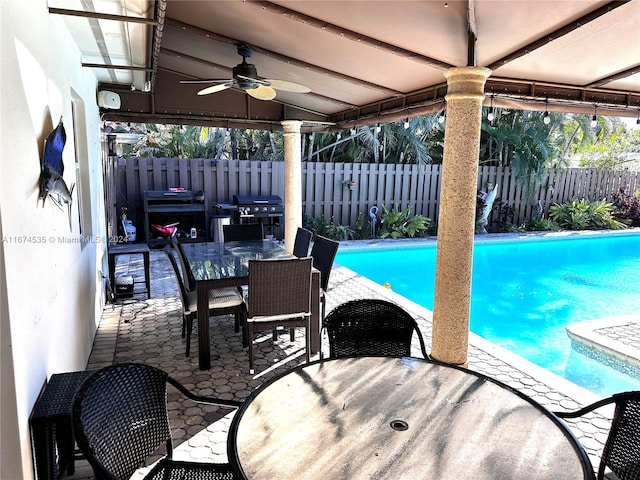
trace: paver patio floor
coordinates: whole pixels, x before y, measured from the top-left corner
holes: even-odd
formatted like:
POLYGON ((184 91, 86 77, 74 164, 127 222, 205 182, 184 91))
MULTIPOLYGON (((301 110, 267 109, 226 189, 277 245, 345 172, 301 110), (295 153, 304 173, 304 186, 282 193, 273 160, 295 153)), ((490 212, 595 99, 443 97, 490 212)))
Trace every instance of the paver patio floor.
MULTIPOLYGON (((110 364, 133 361, 146 363, 163 369, 198 394, 241 400, 262 383, 283 371, 304 362, 304 336, 302 330, 297 334, 295 342, 291 343, 288 334, 282 334, 274 344, 270 333, 255 337, 256 373, 249 375, 247 350, 242 348, 241 334, 234 332, 233 318, 229 316, 211 318, 211 370, 199 371, 197 351, 197 321, 194 326, 191 357, 185 357, 185 341, 181 337, 182 316, 177 284, 169 263, 162 250, 151 250, 151 300, 142 294, 105 306, 87 369, 96 369, 110 364)), ((526 394, 551 410, 571 410, 595 400, 594 395, 479 338, 472 334, 470 339, 469 368, 493 377, 526 394)), ((172 393, 169 400, 170 417, 177 458, 226 463, 226 440, 228 428, 234 411, 214 406, 199 405, 172 393)), ((431 340, 431 312, 360 276, 343 267, 335 266, 332 272, 327 298, 327 312, 339 304, 352 299, 384 296, 400 304, 416 317, 429 351, 431 340)), ((599 462, 599 454, 608 431, 610 410, 604 409, 577 420, 568 422, 572 430, 584 446, 596 468, 599 462)), ((142 258, 123 255, 118 258, 116 274, 131 274, 140 279, 143 270, 142 258)), ((92 472, 86 461, 78 461, 73 479, 92 478, 92 472)), ((416 341, 413 354, 420 356, 416 341)))

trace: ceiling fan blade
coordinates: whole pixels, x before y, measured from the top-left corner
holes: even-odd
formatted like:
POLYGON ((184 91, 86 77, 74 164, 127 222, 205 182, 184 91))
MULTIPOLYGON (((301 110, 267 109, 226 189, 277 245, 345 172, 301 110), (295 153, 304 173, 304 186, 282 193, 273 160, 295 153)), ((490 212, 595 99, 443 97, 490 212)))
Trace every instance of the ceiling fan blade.
POLYGON ((308 93, 312 91, 309 87, 296 83, 284 80, 270 79, 265 80, 270 83, 271 87, 280 90, 297 93, 308 93))
POLYGON ((233 81, 233 79, 227 78, 224 79, 209 79, 187 80, 180 80, 181 85, 182 84, 193 84, 212 83, 227 83, 233 81))
POLYGON ((250 81, 259 84, 263 86, 271 86, 270 81, 260 79, 246 76, 242 75, 237 75, 235 76, 239 79, 250 81))
POLYGON ((246 93, 255 98, 261 100, 273 100, 276 96, 276 91, 272 88, 268 86, 261 85, 256 88, 246 90, 246 93))
POLYGON ((233 86, 234 82, 227 82, 229 83, 215 85, 205 88, 197 92, 197 95, 206 95, 222 91, 233 86))

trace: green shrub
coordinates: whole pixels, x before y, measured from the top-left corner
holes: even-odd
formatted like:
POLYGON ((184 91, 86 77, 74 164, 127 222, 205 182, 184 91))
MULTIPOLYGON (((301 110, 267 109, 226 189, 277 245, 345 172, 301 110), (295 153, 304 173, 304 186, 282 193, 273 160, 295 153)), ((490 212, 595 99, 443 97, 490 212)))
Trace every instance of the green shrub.
POLYGON ((303 223, 306 228, 314 232, 314 234, 341 241, 355 239, 356 235, 354 230, 349 226, 334 224, 332 220, 328 220, 323 217, 312 217, 306 216, 303 223))
POLYGON ((549 212, 550 219, 556 222, 560 228, 568 230, 612 229, 619 229, 626 228, 625 224, 615 218, 616 207, 611 203, 603 201, 597 201, 591 202, 586 199, 577 200, 577 198, 563 204, 555 204, 550 207, 549 212))
POLYGON ((355 233, 356 239, 371 239, 372 237, 371 222, 363 213, 359 213, 356 220, 356 224, 355 233))
POLYGON ((526 223, 525 227, 526 231, 558 231, 562 228, 554 221, 550 219, 544 218, 536 218, 538 219, 533 219, 526 223))
POLYGON ((381 226, 378 233, 378 238, 410 238, 423 236, 427 233, 431 220, 421 215, 415 215, 411 213, 412 208, 410 207, 401 212, 396 205, 391 211, 384 205, 382 205, 382 213, 380 217, 381 222, 381 226))

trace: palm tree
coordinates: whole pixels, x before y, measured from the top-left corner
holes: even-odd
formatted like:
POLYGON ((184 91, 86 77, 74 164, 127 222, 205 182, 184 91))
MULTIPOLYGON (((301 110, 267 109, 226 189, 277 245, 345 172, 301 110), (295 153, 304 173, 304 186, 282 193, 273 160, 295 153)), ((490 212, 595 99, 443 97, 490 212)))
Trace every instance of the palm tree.
POLYGON ((518 182, 523 190, 525 198, 530 197, 536 186, 541 184, 546 178, 546 167, 556 155, 556 149, 551 140, 551 136, 561 120, 557 115, 549 114, 550 122, 545 124, 543 115, 539 112, 500 109, 496 108, 494 112, 495 119, 491 122, 483 122, 482 129, 480 153, 480 164, 509 166, 514 173, 518 182))

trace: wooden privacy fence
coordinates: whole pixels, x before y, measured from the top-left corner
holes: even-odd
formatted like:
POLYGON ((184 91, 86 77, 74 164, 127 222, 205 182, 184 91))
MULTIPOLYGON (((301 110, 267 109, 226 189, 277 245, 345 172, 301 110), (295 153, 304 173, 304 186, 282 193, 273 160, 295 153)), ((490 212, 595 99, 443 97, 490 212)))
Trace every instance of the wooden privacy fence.
MULTIPOLYGON (((231 202, 233 195, 278 195, 284 199, 284 162, 198 159, 136 158, 116 159, 108 156, 107 163, 116 171, 105 175, 105 189, 116 191, 106 197, 116 201, 108 204, 110 234, 117 234, 115 223, 120 217, 123 206, 128 209, 128 215, 140 229, 144 222, 142 194, 147 190, 166 190, 173 187, 181 187, 194 191, 203 191, 212 214, 217 213, 215 204, 231 202)), ((411 207, 413 212, 431 218, 437 225, 441 170, 441 165, 368 164, 352 163, 322 163, 302 162, 302 182, 303 214, 312 217, 323 217, 337 224, 354 226, 359 213, 367 216, 371 206, 405 209, 411 207)), ((531 200, 524 199, 522 191, 509 167, 479 167, 478 190, 485 190, 488 181, 498 187, 497 198, 514 209, 514 216, 509 222, 519 225, 532 218, 540 208, 546 216, 549 206, 576 198, 586 198, 590 200, 611 199, 611 195, 623 186, 631 193, 640 187, 639 172, 631 171, 614 172, 583 168, 549 169, 545 180, 535 190, 531 200)))

